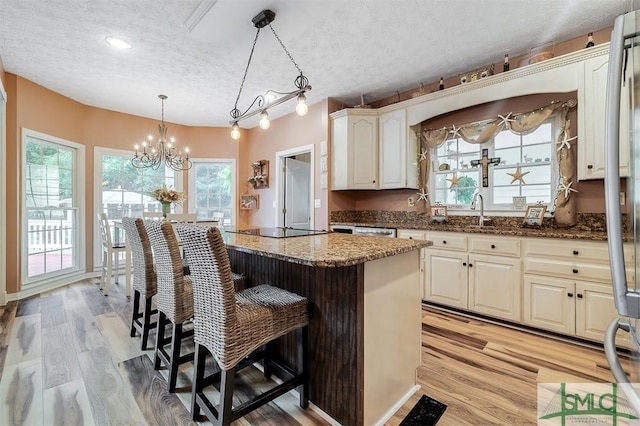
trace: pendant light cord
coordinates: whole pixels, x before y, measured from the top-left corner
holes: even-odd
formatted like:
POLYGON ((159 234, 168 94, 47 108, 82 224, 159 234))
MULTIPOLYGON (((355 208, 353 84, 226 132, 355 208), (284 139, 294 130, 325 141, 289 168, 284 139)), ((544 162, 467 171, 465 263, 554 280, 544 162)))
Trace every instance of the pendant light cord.
POLYGON ((270 28, 273 34, 293 64, 299 72, 300 74, 304 74, 300 68, 293 58, 289 51, 288 51, 279 37, 273 28, 271 24, 269 24, 269 28, 270 28))
POLYGON ((249 57, 248 62, 246 66, 239 91, 234 105, 234 109, 231 112, 232 118, 236 118, 240 115, 240 111, 237 108, 238 103, 242 92, 245 81, 255 48, 260 31, 260 28, 258 28, 253 42, 249 57))

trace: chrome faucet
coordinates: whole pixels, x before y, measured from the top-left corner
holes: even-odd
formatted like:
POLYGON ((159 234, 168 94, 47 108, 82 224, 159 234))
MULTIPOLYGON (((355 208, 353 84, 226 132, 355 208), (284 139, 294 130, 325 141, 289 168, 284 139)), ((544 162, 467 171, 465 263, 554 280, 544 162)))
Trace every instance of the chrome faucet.
POLYGON ((480 199, 480 210, 479 226, 481 227, 491 222, 490 218, 484 216, 484 199, 482 195, 479 191, 474 194, 470 208, 472 209, 470 210, 475 210, 476 208, 476 203, 479 196, 480 199))

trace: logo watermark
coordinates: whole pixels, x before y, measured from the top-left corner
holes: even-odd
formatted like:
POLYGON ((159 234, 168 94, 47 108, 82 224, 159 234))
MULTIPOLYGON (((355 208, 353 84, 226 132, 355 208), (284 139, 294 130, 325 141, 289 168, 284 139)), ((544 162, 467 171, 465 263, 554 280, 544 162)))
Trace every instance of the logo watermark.
POLYGON ((540 383, 538 387, 538 425, 593 425, 597 424, 618 426, 629 425, 640 425, 640 417, 631 407, 622 391, 617 383, 540 383))

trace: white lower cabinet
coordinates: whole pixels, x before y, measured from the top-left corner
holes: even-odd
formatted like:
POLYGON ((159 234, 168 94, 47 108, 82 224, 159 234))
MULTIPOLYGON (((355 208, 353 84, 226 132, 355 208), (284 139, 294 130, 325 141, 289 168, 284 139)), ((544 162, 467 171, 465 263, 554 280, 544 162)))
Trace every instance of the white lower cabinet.
POLYGON ((472 311, 517 322, 521 322, 521 274, 520 259, 492 256, 469 254, 469 260, 468 277, 469 281, 468 286, 468 308, 472 311))
MULTIPOLYGON (((528 237, 524 238, 449 232, 411 231, 397 233, 407 238, 423 238, 433 242, 433 246, 423 249, 424 259, 421 268, 423 272, 424 300, 566 335, 602 342, 607 326, 617 315, 612 293, 607 244, 603 242, 528 237)), ((625 245, 625 258, 628 266, 627 277, 629 282, 635 282, 633 246, 625 245)), ((620 333, 616 343, 621 347, 633 348, 628 333, 620 333)))
POLYGON ((425 249, 425 259, 424 300, 462 309, 466 309, 486 315, 518 322, 521 322, 521 275, 520 244, 517 239, 502 237, 467 236, 462 234, 427 232, 427 239, 433 241, 435 249, 429 248, 425 249), (497 253, 492 255, 482 253, 497 253))
POLYGON ((441 250, 434 250, 426 249, 425 262, 424 295, 424 299, 454 307, 464 309, 468 309, 468 281, 467 277, 468 263, 468 255, 465 253, 459 253, 441 250))

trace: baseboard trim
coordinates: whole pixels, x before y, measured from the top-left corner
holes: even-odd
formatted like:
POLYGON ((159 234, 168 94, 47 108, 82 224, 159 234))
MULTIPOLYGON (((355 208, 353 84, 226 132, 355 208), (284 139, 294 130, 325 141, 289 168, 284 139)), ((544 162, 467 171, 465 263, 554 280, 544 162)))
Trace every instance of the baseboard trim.
POLYGON ((383 426, 387 421, 393 417, 393 416, 415 393, 419 391, 421 387, 416 384, 398 401, 374 424, 376 426, 383 426))
POLYGON ((92 272, 90 273, 85 273, 75 274, 59 278, 54 281, 40 284, 28 288, 15 293, 10 293, 6 294, 6 302, 20 300, 45 292, 57 289, 83 280, 96 278, 100 277, 100 273, 96 272, 92 272))

